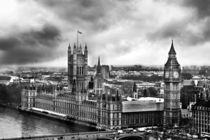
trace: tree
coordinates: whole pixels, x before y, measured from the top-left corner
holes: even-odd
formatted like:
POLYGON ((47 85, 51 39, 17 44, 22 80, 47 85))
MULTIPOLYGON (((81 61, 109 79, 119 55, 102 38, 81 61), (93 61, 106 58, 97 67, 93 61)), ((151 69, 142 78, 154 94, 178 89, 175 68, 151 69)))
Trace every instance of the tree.
POLYGON ((182 73, 181 76, 182 74, 182 79, 187 80, 193 79, 192 78, 192 74, 188 73, 182 73))
POLYGON ((20 105, 21 101, 21 87, 19 85, 15 84, 11 85, 7 85, 9 86, 4 85, 0 85, 0 104, 2 104, 11 105, 16 107, 16 106, 20 105))

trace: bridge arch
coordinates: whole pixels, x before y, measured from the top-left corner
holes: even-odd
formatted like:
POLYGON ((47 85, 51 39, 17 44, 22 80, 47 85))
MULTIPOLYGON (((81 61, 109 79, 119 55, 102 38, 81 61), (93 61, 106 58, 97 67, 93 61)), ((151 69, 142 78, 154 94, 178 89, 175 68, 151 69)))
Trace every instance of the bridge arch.
POLYGON ((108 138, 97 138, 97 140, 112 140, 114 139, 108 138))
POLYGON ((126 136, 118 138, 118 140, 143 140, 143 137, 139 136, 135 136, 137 135, 133 136, 132 135, 130 136, 126 136))

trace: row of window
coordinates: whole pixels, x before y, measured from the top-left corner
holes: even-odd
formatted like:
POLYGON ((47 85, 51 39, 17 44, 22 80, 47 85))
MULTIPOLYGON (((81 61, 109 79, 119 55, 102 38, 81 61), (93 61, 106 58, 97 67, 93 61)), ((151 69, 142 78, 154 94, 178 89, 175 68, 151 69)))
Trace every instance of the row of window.
POLYGON ((85 111, 86 112, 97 112, 97 111, 96 107, 92 107, 83 105, 82 107, 81 105, 81 110, 85 111))
POLYGON ((163 103, 167 106, 165 107, 176 108, 180 108, 180 102, 175 102, 169 101, 171 102, 167 102, 163 103))
POLYGON ((114 120, 110 122, 111 127, 112 126, 116 126, 121 125, 121 121, 119 120, 114 120))
POLYGON ((172 84, 166 84, 165 87, 166 90, 170 90, 168 89, 175 91, 179 90, 180 86, 179 88, 179 84, 174 84, 170 83, 172 84))
POLYGON ((97 114, 92 112, 87 112, 81 111, 80 113, 80 117, 83 118, 84 118, 84 120, 90 119, 93 120, 97 120, 97 114))
POLYGON ((200 116, 204 116, 207 115, 205 116, 210 116, 210 112, 207 112, 200 111, 196 112, 193 112, 194 115, 200 116))
POLYGON ((55 102, 55 111, 60 113, 67 114, 74 114, 75 116, 75 110, 78 110, 78 105, 74 104, 71 104, 67 102, 55 102))
POLYGON ((83 81, 81 82, 78 81, 77 84, 77 89, 81 90, 85 89, 84 86, 84 82, 83 81))
POLYGON ((171 93, 165 94, 165 98, 168 99, 175 99, 179 100, 179 98, 180 98, 178 93, 176 92, 171 93))
POLYGON ((100 122, 105 125, 116 126, 121 125, 121 119, 108 119, 105 117, 101 117, 100 119, 102 120, 100 122))
POLYGON ((159 117, 163 114, 157 113, 140 113, 136 114, 130 113, 132 114, 127 113, 126 114, 122 114, 122 121, 123 125, 125 125, 132 124, 132 125, 144 123, 150 124, 154 124, 158 122, 160 123, 161 121, 161 117, 159 117))
POLYGON ((51 104, 42 103, 40 102, 36 102, 35 107, 40 108, 47 110, 52 110, 53 112, 53 108, 51 104))
POLYGON ((196 128, 198 132, 206 132, 210 133, 210 126, 208 125, 209 126, 205 125, 194 124, 194 126, 193 124, 194 128, 196 128))
POLYGON ((105 109, 110 110, 116 111, 121 110, 121 105, 117 104, 112 104, 102 103, 101 102, 100 107, 105 109))
POLYGON ((77 69, 77 75, 84 75, 85 74, 84 71, 84 67, 80 66, 78 66, 77 69))
POLYGON ((121 118, 121 113, 110 113, 110 118, 113 119, 111 118, 116 119, 121 118))

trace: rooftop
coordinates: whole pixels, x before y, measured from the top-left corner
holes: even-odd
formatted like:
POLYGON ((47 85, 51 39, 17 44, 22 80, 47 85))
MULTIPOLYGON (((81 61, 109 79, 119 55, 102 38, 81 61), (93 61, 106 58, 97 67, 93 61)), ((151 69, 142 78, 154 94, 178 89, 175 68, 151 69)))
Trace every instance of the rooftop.
POLYGON ((139 112, 156 111, 163 111, 163 109, 164 105, 163 100, 162 98, 158 98, 146 97, 147 98, 143 98, 139 100, 131 101, 123 101, 122 104, 122 111, 123 113, 134 112, 139 112))

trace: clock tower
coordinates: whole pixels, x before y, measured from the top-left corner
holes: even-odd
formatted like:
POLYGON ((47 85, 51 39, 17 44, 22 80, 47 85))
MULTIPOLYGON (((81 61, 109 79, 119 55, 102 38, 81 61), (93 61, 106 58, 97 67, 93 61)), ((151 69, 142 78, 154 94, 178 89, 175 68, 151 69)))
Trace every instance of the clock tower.
POLYGON ((180 105, 180 89, 181 75, 180 77, 181 72, 180 65, 177 60, 176 55, 175 48, 174 50, 173 40, 171 46, 169 53, 168 52, 169 56, 168 59, 164 67, 164 81, 165 85, 164 90, 164 127, 170 127, 179 126, 180 118, 180 114, 181 110, 180 105))

